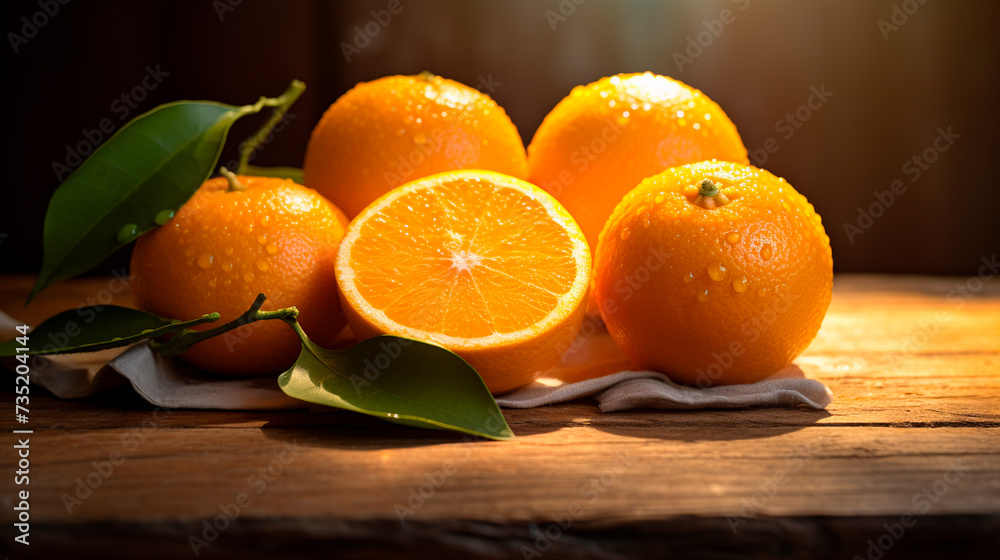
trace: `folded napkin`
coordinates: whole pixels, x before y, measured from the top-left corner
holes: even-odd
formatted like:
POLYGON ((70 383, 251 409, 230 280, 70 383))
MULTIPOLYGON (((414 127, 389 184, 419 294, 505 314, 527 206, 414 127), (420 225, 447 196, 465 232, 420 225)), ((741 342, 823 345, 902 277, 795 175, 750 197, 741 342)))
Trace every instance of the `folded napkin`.
MULTIPOLYGON (((801 370, 793 364, 758 383, 701 389, 677 384, 661 373, 635 370, 604 329, 597 329, 591 335, 577 340, 560 365, 532 384, 497 398, 499 406, 510 408, 532 408, 591 396, 598 402, 602 412, 645 409, 741 408, 751 406, 803 406, 816 409, 826 408, 832 401, 832 393, 819 381, 804 378, 801 370)), ((39 357, 32 361, 31 380, 61 398, 71 399, 87 397, 128 383, 144 399, 152 405, 167 408, 235 410, 269 410, 310 408, 314 405, 288 397, 280 390, 275 377, 253 378, 230 378, 208 374, 177 360, 164 359, 150 349, 145 342, 128 347, 97 352, 39 357)), ((11 338, 3 327, 16 324, 0 311, 0 340, 11 338)), ((7 366, 13 370, 15 363, 8 359, 7 366)))

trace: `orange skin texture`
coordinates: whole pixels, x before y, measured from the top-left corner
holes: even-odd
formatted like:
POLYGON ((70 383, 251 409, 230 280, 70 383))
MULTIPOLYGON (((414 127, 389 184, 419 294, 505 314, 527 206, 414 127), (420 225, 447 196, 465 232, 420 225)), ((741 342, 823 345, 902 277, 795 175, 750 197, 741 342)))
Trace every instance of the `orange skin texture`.
POLYGON ((620 202, 602 233, 595 259, 596 298, 611 336, 638 367, 662 372, 679 382, 699 386, 757 382, 787 365, 809 345, 818 332, 830 302, 832 289, 832 256, 828 237, 812 205, 786 182, 764 170, 733 163, 710 161, 672 168, 642 182, 620 202), (704 179, 712 181, 731 202, 712 209, 697 204, 699 187, 704 179))
MULTIPOLYGON (((163 317, 186 320, 213 312, 221 313, 219 321, 194 327, 203 331, 242 316, 261 291, 267 296, 263 311, 297 306, 301 325, 312 341, 329 348, 346 324, 336 293, 335 255, 348 223, 342 212, 316 192, 285 179, 238 176, 246 191, 229 192, 226 178, 209 179, 168 223, 140 237, 133 251, 131 263, 132 287, 137 307, 163 317)), ((218 374, 240 376, 273 375, 290 368, 302 348, 296 333, 281 320, 259 321, 199 343, 180 356, 193 365, 218 374)))
POLYGON ((551 110, 537 130, 528 148, 529 180, 555 196, 578 222, 593 250, 601 230, 616 204, 643 179, 670 167, 710 159, 748 163, 747 152, 734 125, 720 107, 700 91, 667 77, 646 73, 642 74, 618 74, 574 89, 551 110))
POLYGON ((304 183, 325 196, 352 218, 373 201, 399 185, 429 175, 456 169, 481 169, 499 172, 522 179, 527 178, 527 159, 522 141, 515 127, 501 107, 487 95, 458 82, 429 74, 417 76, 390 76, 358 84, 331 105, 313 131, 307 149, 304 165, 304 183))

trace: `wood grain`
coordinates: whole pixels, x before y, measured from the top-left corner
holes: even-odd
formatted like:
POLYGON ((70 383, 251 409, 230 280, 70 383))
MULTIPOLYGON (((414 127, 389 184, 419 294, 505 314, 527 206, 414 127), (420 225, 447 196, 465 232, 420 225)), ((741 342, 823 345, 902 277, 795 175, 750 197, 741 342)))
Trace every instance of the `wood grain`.
MULTIPOLYGON (((188 537, 202 535, 205 521, 232 509, 242 494, 251 501, 200 554, 210 558, 308 558, 320 553, 350 558, 405 556, 520 558, 540 553, 546 558, 721 557, 866 557, 869 541, 892 542, 886 557, 992 557, 1000 539, 1000 286, 986 281, 973 293, 966 278, 843 276, 836 278, 834 299, 819 337, 795 363, 831 388, 836 399, 827 411, 769 409, 602 413, 588 400, 531 410, 503 411, 518 438, 508 443, 469 440, 453 434, 407 429, 351 413, 298 411, 259 413, 153 410, 126 390, 83 401, 61 401, 35 392, 32 401, 32 548, 33 556, 179 558, 192 553, 188 537), (908 512, 917 516, 899 539, 884 536, 908 512), (89 494, 67 509, 63 498, 77 494, 89 494), (100 485, 86 489, 87 476, 100 485)), ((57 285, 26 310, 20 308, 32 278, 0 278, 0 309, 33 322, 94 296, 109 285, 107 279, 76 280, 57 285)), ((1 514, 4 552, 23 554, 11 546, 13 513, 6 501, 1 514)), ((0 462, 1 472, 14 471, 14 457, 8 445, 0 462)), ((3 499, 11 495, 12 478, 3 476, 3 499)), ((1 423, 7 431, 17 427, 5 417, 1 423)), ((126 290, 114 299, 129 302, 126 290)))

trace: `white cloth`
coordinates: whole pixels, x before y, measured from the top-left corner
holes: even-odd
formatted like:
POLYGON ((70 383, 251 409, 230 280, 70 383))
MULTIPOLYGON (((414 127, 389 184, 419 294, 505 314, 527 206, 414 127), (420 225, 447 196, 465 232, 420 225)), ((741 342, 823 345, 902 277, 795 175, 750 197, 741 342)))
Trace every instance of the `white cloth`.
MULTIPOLYGON (((832 393, 820 381, 805 379, 799 367, 791 365, 758 383, 700 389, 675 383, 663 374, 649 371, 633 371, 630 364, 604 330, 585 338, 568 353, 562 364, 532 384, 497 398, 499 406, 510 408, 532 408, 591 396, 598 402, 602 413, 635 409, 659 409, 742 408, 752 406, 802 406, 821 410, 832 402, 832 393)), ((315 406, 286 396, 277 385, 276 377, 234 378, 212 375, 196 369, 179 360, 161 358, 144 342, 129 347, 90 353, 56 355, 32 360, 31 380, 61 398, 71 399, 82 398, 129 383, 138 394, 152 405, 167 408, 235 410, 266 410, 311 408, 315 406)), ((0 311, 0 325, 13 322, 0 311)), ((10 370, 16 365, 11 358, 4 361, 10 370)))

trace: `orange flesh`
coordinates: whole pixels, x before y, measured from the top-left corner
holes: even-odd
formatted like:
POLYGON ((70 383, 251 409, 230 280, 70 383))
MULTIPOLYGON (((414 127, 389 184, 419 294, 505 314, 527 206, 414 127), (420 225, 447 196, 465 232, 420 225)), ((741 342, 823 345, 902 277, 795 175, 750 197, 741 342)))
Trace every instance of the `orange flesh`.
POLYGON ((350 255, 357 291, 371 306, 384 312, 388 319, 406 327, 460 338, 477 338, 519 331, 534 326, 559 306, 560 298, 570 291, 578 273, 571 239, 540 203, 517 190, 486 181, 457 180, 410 192, 394 200, 364 223, 350 255))

